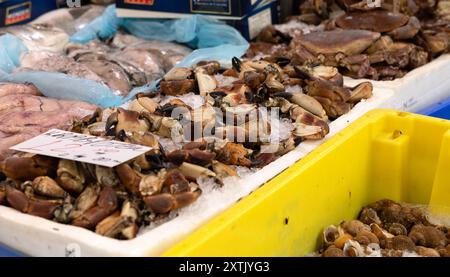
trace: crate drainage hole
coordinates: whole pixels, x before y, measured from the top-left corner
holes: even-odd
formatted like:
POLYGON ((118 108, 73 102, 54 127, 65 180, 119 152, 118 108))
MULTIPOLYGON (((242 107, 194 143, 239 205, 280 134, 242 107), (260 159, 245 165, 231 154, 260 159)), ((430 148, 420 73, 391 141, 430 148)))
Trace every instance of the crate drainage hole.
POLYGON ((289 221, 289 218, 288 217, 284 219, 284 225, 288 225, 289 221))
POLYGON ((402 131, 398 130, 395 130, 392 135, 392 139, 394 140, 401 136, 403 134, 402 131))

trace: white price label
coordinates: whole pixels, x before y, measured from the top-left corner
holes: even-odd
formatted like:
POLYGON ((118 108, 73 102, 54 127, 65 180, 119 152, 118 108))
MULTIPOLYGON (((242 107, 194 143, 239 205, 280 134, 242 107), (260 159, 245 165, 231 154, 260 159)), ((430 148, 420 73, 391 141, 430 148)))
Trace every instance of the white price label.
POLYGON ((10 149, 18 151, 31 153, 71 160, 87 163, 99 165, 107 167, 113 167, 130 160, 152 149, 152 148, 144 146, 106 139, 99 137, 87 135, 55 129, 52 129, 40 135, 12 147, 10 149))

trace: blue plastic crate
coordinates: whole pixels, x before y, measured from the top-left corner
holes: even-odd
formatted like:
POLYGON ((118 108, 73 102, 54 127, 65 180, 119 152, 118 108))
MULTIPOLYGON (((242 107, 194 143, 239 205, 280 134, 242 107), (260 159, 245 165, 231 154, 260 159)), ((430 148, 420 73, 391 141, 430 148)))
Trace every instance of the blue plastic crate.
POLYGON ((20 253, 9 248, 5 246, 0 244, 0 257, 21 257, 24 255, 20 253))
POLYGON ((423 110, 418 113, 434 117, 450 120, 450 98, 448 99, 440 102, 428 108, 423 110))

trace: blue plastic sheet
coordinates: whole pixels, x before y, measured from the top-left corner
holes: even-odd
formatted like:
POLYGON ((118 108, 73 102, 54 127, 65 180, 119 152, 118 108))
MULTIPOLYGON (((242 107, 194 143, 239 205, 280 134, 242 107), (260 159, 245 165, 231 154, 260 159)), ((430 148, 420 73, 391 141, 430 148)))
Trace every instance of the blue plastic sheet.
POLYGON ((117 106, 123 103, 124 101, 123 97, 115 95, 108 87, 94 81, 79 78, 66 75, 67 74, 52 72, 18 72, 20 73, 9 74, 4 76, 0 76, 0 80, 3 81, 18 83, 24 83, 26 82, 34 84, 45 96, 55 98, 71 100, 77 100, 87 102, 98 105, 102 107, 110 107, 117 106))
POLYGON ((6 34, 0 37, 0 71, 3 71, 3 73, 11 73, 13 69, 20 65, 20 56, 24 53, 28 51, 27 47, 24 45, 20 39, 10 34, 6 34))
MULTIPOLYGON (((233 56, 242 56, 248 48, 249 44, 238 31, 222 22, 205 16, 197 15, 180 19, 140 19, 120 18, 116 17, 115 5, 108 7, 102 15, 94 20, 84 28, 72 36, 70 40, 75 43, 86 43, 94 39, 106 39, 112 37, 121 28, 138 37, 148 39, 184 43, 197 50, 194 51, 176 66, 188 67, 202 60, 216 60, 223 63, 229 63, 233 56)), ((24 72, 11 74, 12 70, 19 65, 20 57, 27 49, 19 39, 11 35, 0 36, 0 81, 6 81, 22 83, 30 82, 37 86, 46 96, 71 100, 79 100, 89 102, 104 107, 118 106, 132 99, 137 93, 150 91, 157 86, 158 80, 141 88, 134 88, 127 97, 121 97, 114 94, 109 88, 90 80, 85 80, 59 73, 43 72, 24 72)))
POLYGON ((123 28, 128 32, 138 37, 150 40, 172 41, 187 44, 193 48, 198 48, 215 47, 226 44, 248 46, 248 42, 243 38, 237 30, 216 19, 200 15, 193 15, 189 17, 178 19, 147 19, 117 18, 115 6, 111 4, 104 12, 102 16, 96 19, 75 34, 70 38, 71 42, 80 43, 86 43, 96 38, 103 39, 108 39, 115 35, 119 28, 123 28))

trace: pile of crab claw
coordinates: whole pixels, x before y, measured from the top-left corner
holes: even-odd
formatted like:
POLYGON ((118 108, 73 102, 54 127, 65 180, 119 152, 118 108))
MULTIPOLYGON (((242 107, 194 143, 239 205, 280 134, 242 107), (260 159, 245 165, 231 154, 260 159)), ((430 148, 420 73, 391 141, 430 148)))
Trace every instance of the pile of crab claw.
POLYGON ((398 203, 388 199, 375 202, 363 208, 360 213, 358 220, 343 221, 339 226, 332 225, 326 228, 323 233, 323 244, 319 253, 323 257, 398 257, 411 256, 434 257, 450 257, 450 229, 443 225, 438 225, 430 223, 427 215, 427 211, 424 206, 415 206, 398 203))
POLYGON ((402 77, 411 70, 421 66, 444 53, 448 53, 450 49, 450 0, 380 0, 376 1, 334 0, 307 0, 300 7, 300 15, 292 19, 317 26, 312 31, 282 32, 272 25, 262 31, 259 37, 259 42, 253 43, 248 54, 250 58, 255 55, 268 54, 283 57, 288 57, 294 60, 299 64, 319 64, 338 67, 341 73, 352 78, 367 78, 375 80, 391 80, 402 77))
POLYGON ((224 68, 216 61, 201 62, 191 68, 174 68, 164 76, 155 92, 137 95, 127 108, 110 108, 101 110, 73 124, 71 131, 151 147, 150 151, 130 161, 112 168, 43 156, 23 154, 9 157, 0 164, 0 172, 5 176, 0 185, 0 204, 7 205, 22 212, 63 223, 86 228, 105 236, 121 239, 133 239, 137 234, 140 227, 165 217, 172 211, 190 205, 201 196, 201 180, 212 180, 220 187, 226 178, 237 178, 239 167, 260 168, 295 148, 301 141, 322 139, 329 131, 329 121, 346 113, 361 100, 372 96, 372 86, 368 81, 351 88, 343 86, 343 78, 334 67, 322 66, 295 66, 287 59, 281 59, 276 62, 243 60, 234 57, 231 68, 224 68), (262 109, 271 110, 279 109, 278 118, 290 126, 288 135, 278 140, 271 140, 272 121, 264 119, 262 109), (187 94, 194 94, 204 100, 203 105, 193 108, 179 98, 187 94), (163 147, 163 139, 173 142, 171 147, 163 147), (226 84, 220 83, 223 78, 233 81, 226 84), (164 104, 162 99, 169 96, 171 100, 164 104))

